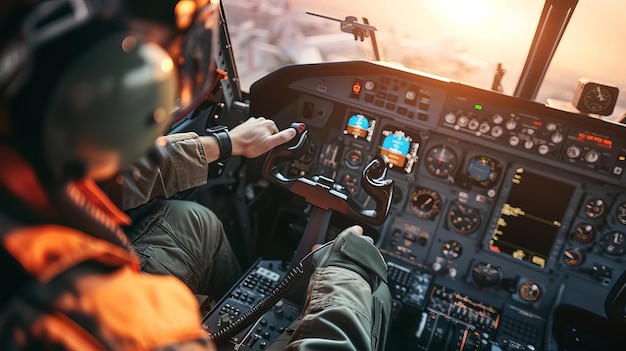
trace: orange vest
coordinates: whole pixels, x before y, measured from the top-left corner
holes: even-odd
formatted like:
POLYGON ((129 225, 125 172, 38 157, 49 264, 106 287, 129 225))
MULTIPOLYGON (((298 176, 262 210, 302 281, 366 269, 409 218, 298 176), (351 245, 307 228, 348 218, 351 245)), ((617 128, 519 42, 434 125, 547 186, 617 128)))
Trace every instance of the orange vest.
MULTIPOLYGON (((11 340, 20 347, 35 349, 61 347, 68 350, 159 350, 168 346, 186 350, 214 350, 201 326, 198 302, 190 290, 174 277, 149 275, 139 272, 137 256, 123 247, 60 224, 25 223, 7 214, 7 204, 3 202, 0 211, 0 237, 2 254, 23 274, 29 278, 27 282, 10 288, 5 281, 0 289, 16 288, 12 298, 2 304, 0 334, 11 333, 11 340)), ((55 209, 48 201, 31 168, 15 153, 0 147, 0 191, 26 203, 34 212, 53 214, 55 209)), ((84 182, 76 186, 82 199, 88 199, 100 221, 117 224, 128 223, 128 217, 111 203, 94 183, 84 182)))

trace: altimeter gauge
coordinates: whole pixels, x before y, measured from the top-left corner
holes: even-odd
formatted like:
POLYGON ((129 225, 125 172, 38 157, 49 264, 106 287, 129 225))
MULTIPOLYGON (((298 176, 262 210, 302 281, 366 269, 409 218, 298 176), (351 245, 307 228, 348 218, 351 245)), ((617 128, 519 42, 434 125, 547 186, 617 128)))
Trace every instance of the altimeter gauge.
POLYGON ((579 79, 573 101, 573 104, 580 112, 596 114, 607 116, 612 114, 617 101, 619 90, 617 87, 602 84, 590 81, 586 79, 579 79))

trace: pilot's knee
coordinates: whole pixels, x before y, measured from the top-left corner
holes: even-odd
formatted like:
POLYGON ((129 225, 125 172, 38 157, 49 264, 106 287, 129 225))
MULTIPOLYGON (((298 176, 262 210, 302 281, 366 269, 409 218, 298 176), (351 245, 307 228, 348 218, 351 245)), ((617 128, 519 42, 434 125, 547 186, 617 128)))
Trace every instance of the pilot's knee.
POLYGON ((183 222, 182 227, 187 227, 195 233, 201 234, 223 232, 223 227, 221 221, 212 210, 203 205, 193 201, 177 200, 170 200, 167 205, 166 214, 168 218, 176 219, 176 222, 183 222))

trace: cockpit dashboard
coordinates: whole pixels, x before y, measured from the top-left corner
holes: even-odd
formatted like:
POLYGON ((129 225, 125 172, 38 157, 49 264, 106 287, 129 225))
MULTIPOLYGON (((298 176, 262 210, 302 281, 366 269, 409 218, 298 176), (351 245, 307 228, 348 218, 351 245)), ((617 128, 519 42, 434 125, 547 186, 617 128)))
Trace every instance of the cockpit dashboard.
MULTIPOLYGON (((586 328, 571 321, 569 309, 600 318, 604 315, 604 301, 610 288, 626 267, 626 126, 592 117, 563 111, 534 102, 509 96, 395 66, 364 61, 345 62, 287 66, 273 72, 253 84, 250 90, 250 116, 270 116, 282 130, 295 120, 306 123, 312 135, 306 154, 284 166, 287 174, 304 177, 323 175, 344 186, 351 197, 364 207, 373 206, 372 200, 359 184, 361 168, 377 154, 386 155, 391 165, 387 176, 395 181, 394 193, 388 217, 381 226, 366 226, 366 234, 372 236, 389 263, 395 316, 400 321, 389 338, 406 345, 407 333, 414 349, 447 349, 438 343, 448 329, 447 343, 468 339, 468 332, 484 332, 481 343, 523 350, 555 349, 551 329, 586 328)), ((329 230, 328 241, 344 222, 329 230)), ((471 349, 467 343, 457 349, 471 349)))

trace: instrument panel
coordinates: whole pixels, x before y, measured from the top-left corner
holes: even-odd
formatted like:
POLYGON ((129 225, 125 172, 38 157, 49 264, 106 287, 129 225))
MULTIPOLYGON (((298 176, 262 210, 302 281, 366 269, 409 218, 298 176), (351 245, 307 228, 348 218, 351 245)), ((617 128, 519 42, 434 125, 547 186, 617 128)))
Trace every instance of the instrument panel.
MULTIPOLYGON (((287 165, 289 174, 303 176, 324 175, 345 186, 352 197, 364 207, 373 206, 372 200, 360 187, 360 170, 377 154, 385 154, 392 164, 388 176, 396 182, 391 209, 385 224, 371 229, 381 252, 407 269, 419 269, 433 275, 433 291, 452 291, 477 303, 496 307, 481 308, 494 315, 505 310, 549 320, 558 305, 570 305, 602 316, 604 299, 613 282, 626 267, 626 128, 621 125, 548 107, 531 101, 523 100, 398 67, 362 61, 284 67, 274 72, 252 85, 250 105, 252 116, 271 116, 282 129, 295 120, 309 125, 312 142, 305 155, 287 165)), ((547 338, 537 343, 550 344, 547 338)), ((504 316, 501 323, 511 322, 504 316)))

